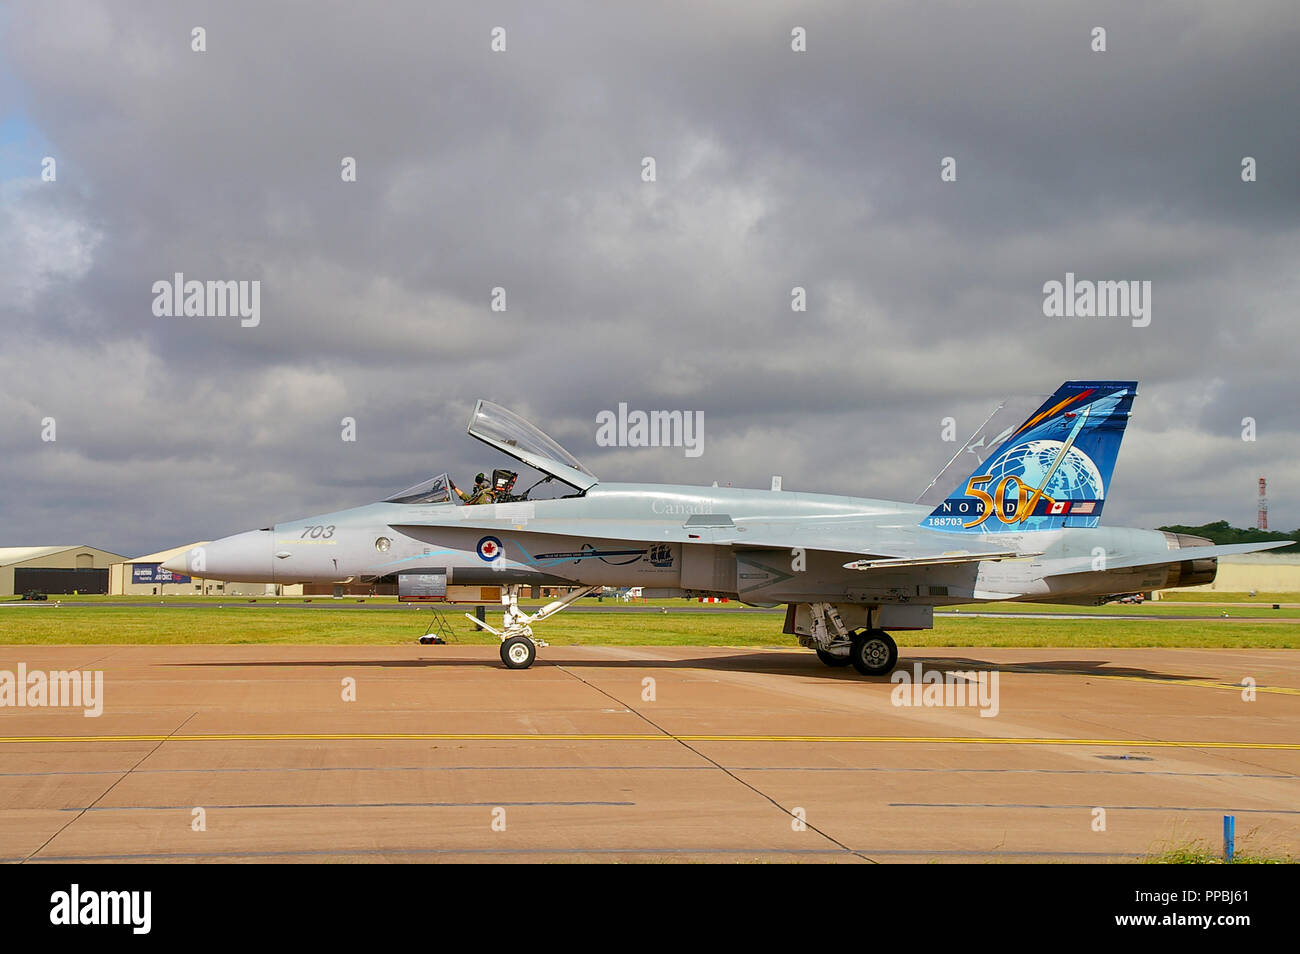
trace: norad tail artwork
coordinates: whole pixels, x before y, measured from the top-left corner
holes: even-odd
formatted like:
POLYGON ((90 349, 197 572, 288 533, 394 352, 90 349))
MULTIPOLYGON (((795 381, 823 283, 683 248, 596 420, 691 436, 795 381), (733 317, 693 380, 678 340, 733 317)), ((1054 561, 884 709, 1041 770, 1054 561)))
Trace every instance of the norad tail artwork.
POLYGON ((1066 527, 1095 527, 1099 523, 1109 483, 1138 384, 1131 381, 1074 381, 1065 383, 1021 425, 948 497, 920 524, 927 528, 960 533, 985 533, 1054 530, 1066 527))

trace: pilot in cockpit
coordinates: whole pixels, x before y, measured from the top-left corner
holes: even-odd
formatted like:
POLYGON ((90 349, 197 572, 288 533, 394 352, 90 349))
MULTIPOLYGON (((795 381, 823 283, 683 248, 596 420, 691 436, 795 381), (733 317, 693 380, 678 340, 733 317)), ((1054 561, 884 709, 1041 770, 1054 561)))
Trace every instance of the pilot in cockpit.
POLYGON ((470 494, 459 489, 454 482, 449 480, 450 487, 466 505, 489 504, 494 502, 493 495, 490 484, 485 474, 481 472, 476 476, 474 489, 470 494))

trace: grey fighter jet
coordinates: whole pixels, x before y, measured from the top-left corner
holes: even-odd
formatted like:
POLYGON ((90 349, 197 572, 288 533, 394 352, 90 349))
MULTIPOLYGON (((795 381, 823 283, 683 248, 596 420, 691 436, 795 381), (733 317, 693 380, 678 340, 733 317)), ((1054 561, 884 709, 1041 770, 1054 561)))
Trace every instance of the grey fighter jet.
POLYGON ((978 435, 967 442, 979 465, 935 506, 817 493, 602 482, 555 441, 510 411, 487 401, 476 402, 467 433, 569 488, 568 496, 535 500, 513 493, 513 473, 495 473, 496 502, 464 505, 444 473, 374 504, 304 518, 219 539, 164 564, 165 569, 214 579, 278 583, 371 581, 395 577, 400 585, 500 585, 504 619, 500 627, 477 623, 501 638, 501 658, 508 669, 528 668, 543 643, 532 627, 601 587, 640 587, 645 597, 725 597, 754 605, 786 605, 784 630, 831 667, 851 665, 864 675, 885 675, 897 664, 898 648, 890 632, 932 628, 935 606, 986 601, 1097 604, 1117 594, 1212 582, 1221 556, 1286 545, 1287 541, 1223 546, 1189 535, 1099 525, 1114 464, 1136 391, 1136 381, 1067 381, 1019 426, 978 435), (517 601, 523 586, 573 586, 566 596, 527 615, 517 601))

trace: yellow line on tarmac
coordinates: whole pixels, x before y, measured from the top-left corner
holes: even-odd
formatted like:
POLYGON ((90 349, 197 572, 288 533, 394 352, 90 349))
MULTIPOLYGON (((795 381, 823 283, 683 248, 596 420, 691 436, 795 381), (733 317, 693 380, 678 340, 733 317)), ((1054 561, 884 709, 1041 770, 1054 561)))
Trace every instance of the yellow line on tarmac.
POLYGON ((643 742, 814 743, 935 744, 966 745, 1082 745, 1086 746, 1251 749, 1300 751, 1300 743, 1268 743, 1264 742, 1092 739, 1012 737, 814 736, 746 735, 592 734, 476 733, 281 733, 247 734, 217 733, 197 735, 142 734, 138 735, 0 737, 0 743, 192 742, 347 741, 530 741, 590 742, 621 741, 643 742))
MULTIPOLYGON (((1237 692, 1243 692, 1248 689, 1254 692, 1295 695, 1300 696, 1300 689, 1291 687, 1277 686, 1255 686, 1249 687, 1239 684, 1224 683, 1205 680, 1190 680, 1168 679, 1149 676, 1113 675, 1098 673, 1097 677, 1106 679, 1134 681, 1174 686, 1190 686, 1237 692)), ((1094 675, 1090 673, 1078 673, 1078 675, 1094 675)))

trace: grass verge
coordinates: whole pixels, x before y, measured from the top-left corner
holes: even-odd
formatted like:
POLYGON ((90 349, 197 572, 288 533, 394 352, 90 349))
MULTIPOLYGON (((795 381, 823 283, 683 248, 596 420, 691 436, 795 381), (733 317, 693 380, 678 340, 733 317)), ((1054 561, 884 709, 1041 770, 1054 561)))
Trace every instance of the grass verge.
MULTIPOLYGON (((424 632, 433 615, 427 610, 391 611, 359 610, 344 603, 325 608, 236 606, 216 607, 94 607, 69 604, 0 610, 0 643, 29 645, 244 643, 396 645, 411 642, 424 632)), ((1054 647, 1300 648, 1300 627, 1248 621, 1224 623, 1196 620, 1108 620, 1102 626, 1090 620, 992 619, 959 616, 936 618, 934 630, 894 633, 901 646, 1054 647)), ((662 613, 614 614, 562 614, 537 627, 540 636, 555 645, 643 645, 792 646, 794 639, 782 633, 780 612, 746 614, 669 611, 662 613)), ((444 611, 455 641, 494 645, 496 638, 475 629, 457 608, 444 611)), ((500 614, 490 609, 487 620, 499 622, 500 614)))

